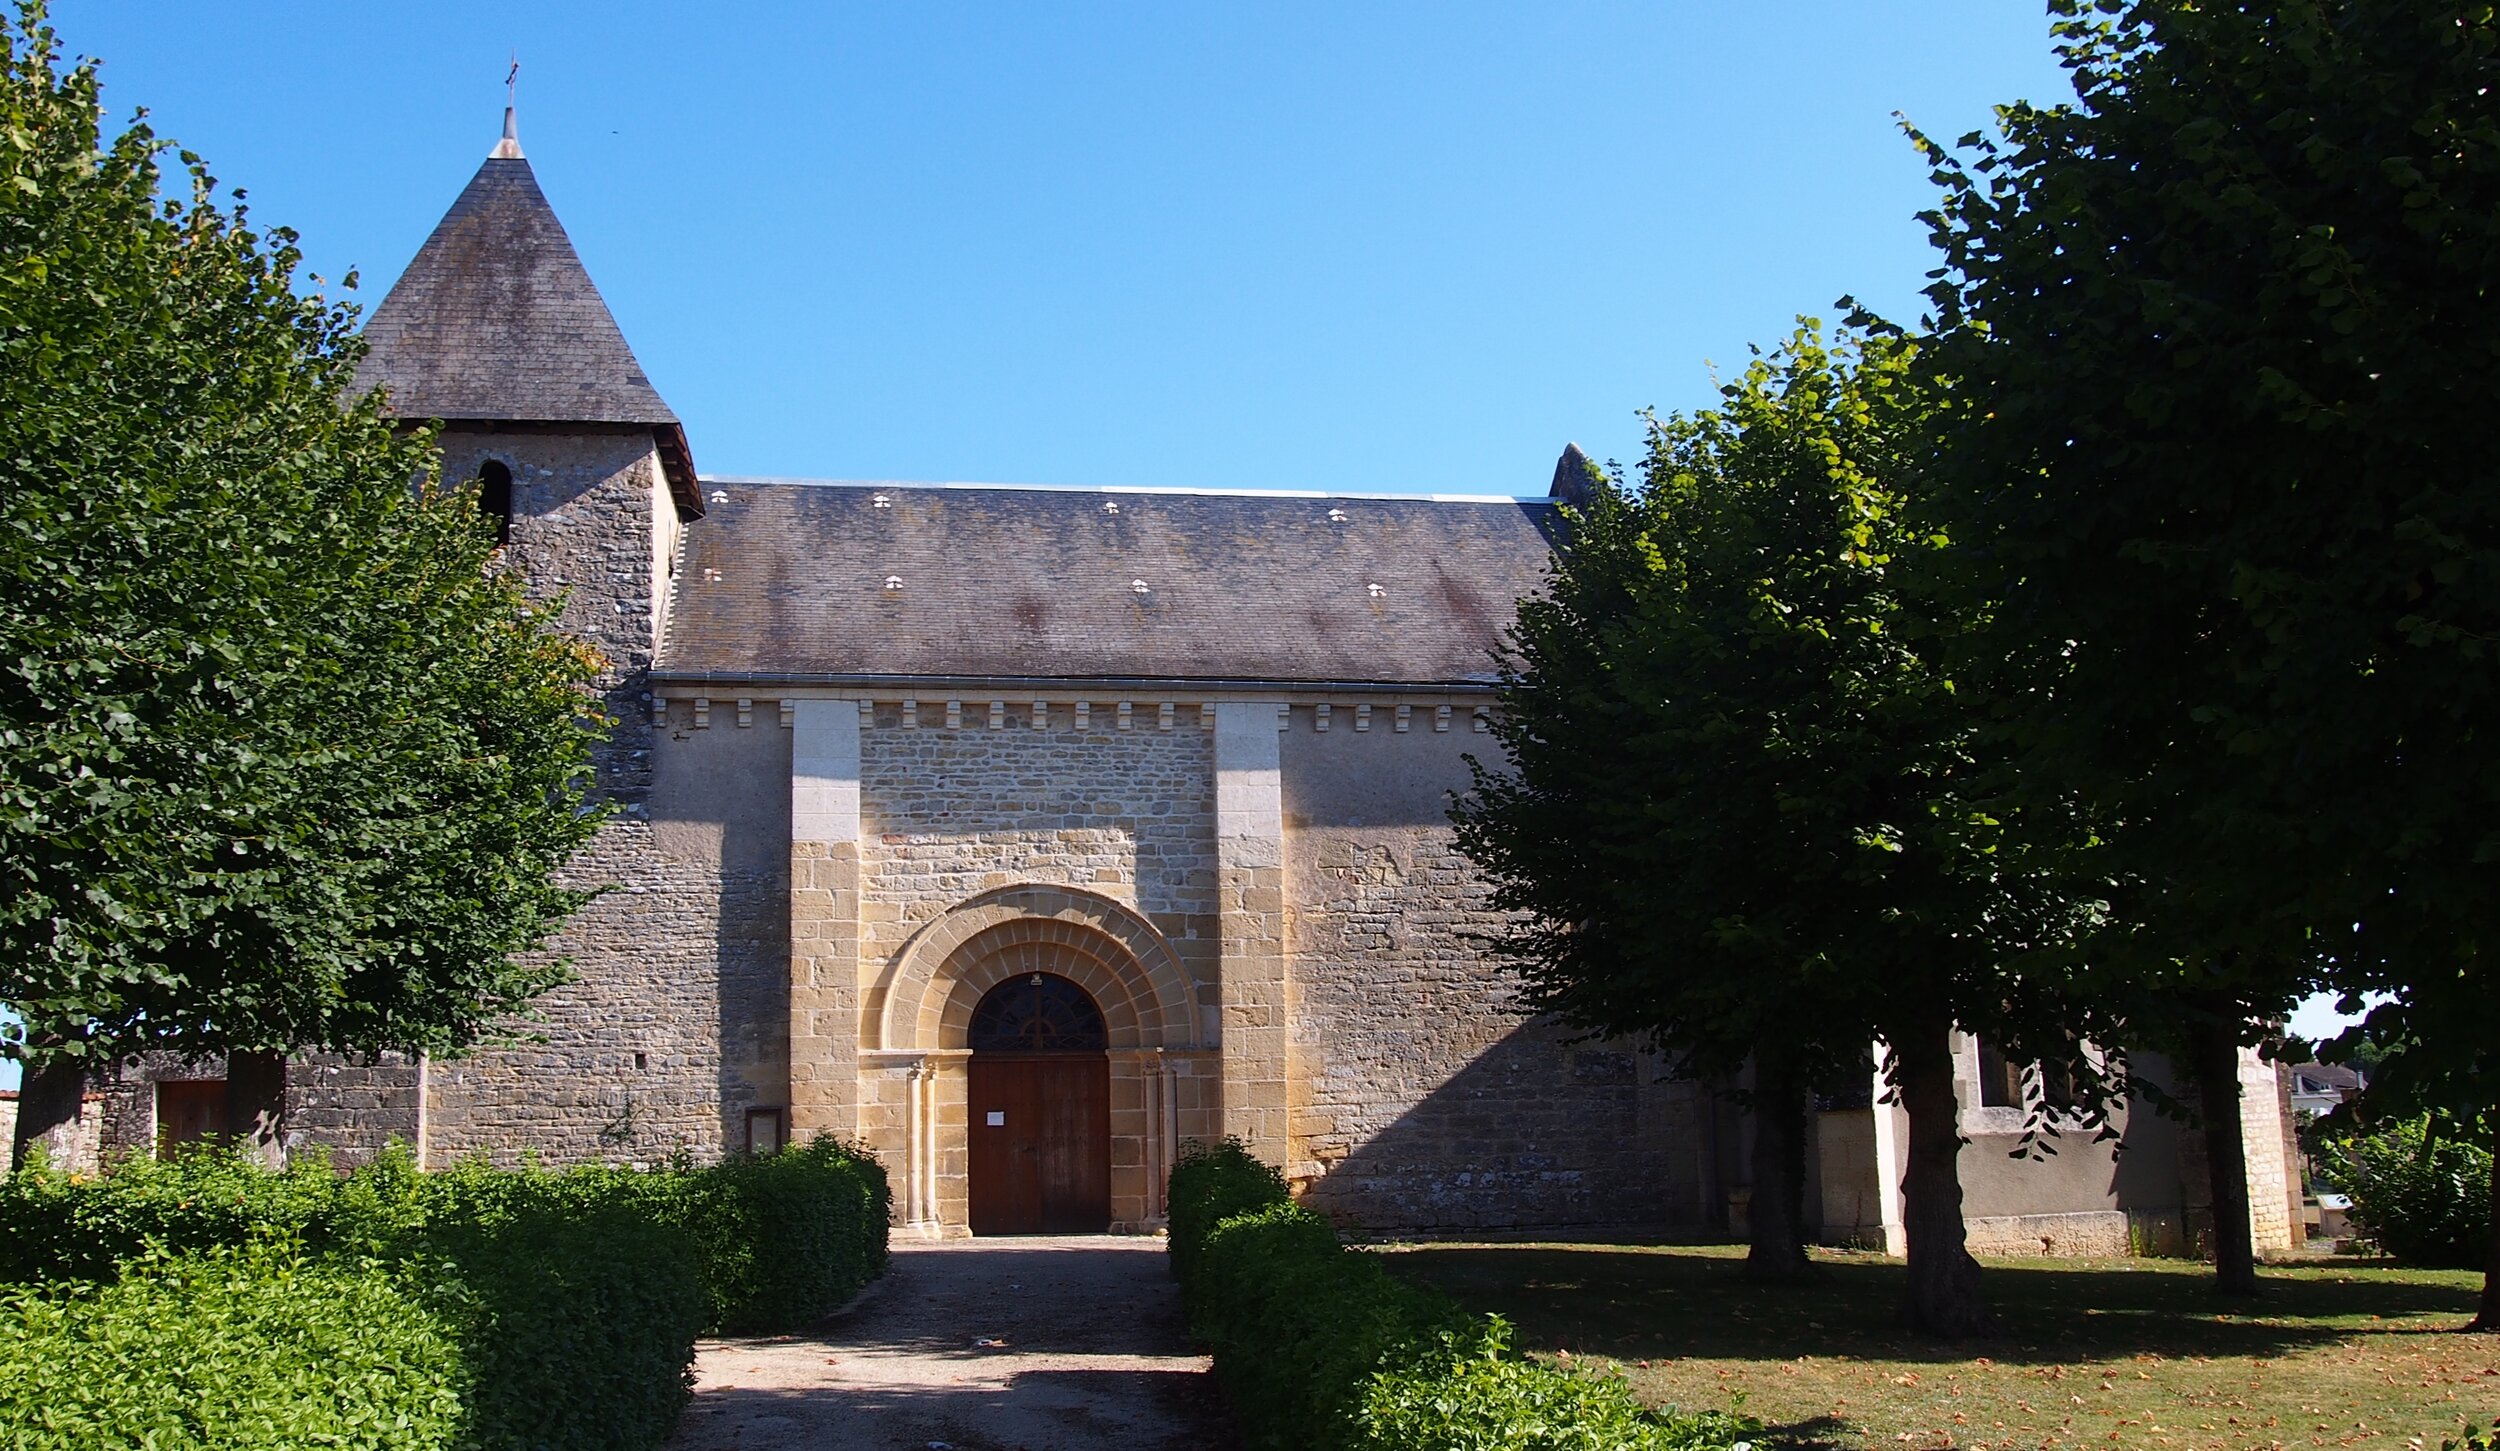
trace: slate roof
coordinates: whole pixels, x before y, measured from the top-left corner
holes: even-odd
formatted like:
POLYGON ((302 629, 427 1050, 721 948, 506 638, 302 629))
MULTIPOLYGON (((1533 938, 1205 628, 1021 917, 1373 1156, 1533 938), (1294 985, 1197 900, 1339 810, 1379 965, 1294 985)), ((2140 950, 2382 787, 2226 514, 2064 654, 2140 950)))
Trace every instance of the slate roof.
POLYGON ((1493 678, 1492 652, 1521 598, 1540 591, 1559 514, 1554 501, 1073 490, 910 484, 803 484, 706 479, 708 517, 685 532, 659 676, 680 679, 859 680, 910 677, 976 680, 1225 681, 1480 685, 1493 678))
POLYGON ((681 425, 646 376, 524 159, 515 154, 486 160, 363 328, 369 350, 357 373, 359 386, 387 388, 393 410, 400 417, 464 422, 648 426, 655 432, 682 513, 700 514, 700 494, 681 425))

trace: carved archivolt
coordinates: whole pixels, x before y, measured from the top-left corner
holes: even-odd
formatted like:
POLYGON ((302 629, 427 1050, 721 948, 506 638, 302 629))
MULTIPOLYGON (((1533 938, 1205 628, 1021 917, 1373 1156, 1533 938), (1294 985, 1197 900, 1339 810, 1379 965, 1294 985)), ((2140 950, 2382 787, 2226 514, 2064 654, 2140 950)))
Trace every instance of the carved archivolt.
POLYGON ((1168 943, 1142 915, 1113 899, 1076 888, 1032 885, 997 889, 960 903, 914 935, 897 956, 873 1015, 871 1048, 921 1050, 962 1048, 973 1009, 987 989, 1020 972, 1045 971, 1072 979, 1092 995, 1103 1012, 1112 1049, 1185 1048, 1194 1045, 1192 1000, 1186 973, 1168 943))

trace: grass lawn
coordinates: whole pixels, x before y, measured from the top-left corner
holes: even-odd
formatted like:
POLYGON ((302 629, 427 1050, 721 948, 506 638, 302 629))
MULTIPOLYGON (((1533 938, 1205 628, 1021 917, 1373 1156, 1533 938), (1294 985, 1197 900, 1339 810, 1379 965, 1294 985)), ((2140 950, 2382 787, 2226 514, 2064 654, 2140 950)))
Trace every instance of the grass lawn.
POLYGON ((1615 1362, 1650 1403, 1725 1407, 1734 1392, 1790 1446, 1864 1448, 2142 1447, 2146 1448, 2435 1447, 2469 1420, 2500 1416, 2500 1335, 2453 1333, 2471 1316, 2478 1276, 2329 1261, 2265 1270, 2266 1294, 2254 1304, 2224 1304, 2211 1295, 2205 1266, 2159 1259, 1990 1261, 1984 1284, 2001 1329, 1987 1340, 1937 1344, 1899 1334, 1891 1322, 1904 1274, 1899 1262, 1868 1254, 1820 1252, 1809 1284, 1765 1289, 1741 1279, 1742 1248, 1509 1245, 1418 1246, 1389 1251, 1389 1265, 1515 1323, 1527 1350, 1615 1362))

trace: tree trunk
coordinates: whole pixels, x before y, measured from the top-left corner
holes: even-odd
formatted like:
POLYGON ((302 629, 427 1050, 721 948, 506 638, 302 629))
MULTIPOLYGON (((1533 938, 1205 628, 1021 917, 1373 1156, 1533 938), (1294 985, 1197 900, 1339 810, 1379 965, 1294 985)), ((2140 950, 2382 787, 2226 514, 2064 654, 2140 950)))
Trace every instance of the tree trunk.
POLYGON ((82 1060, 55 1056, 25 1064, 10 1159, 12 1169, 26 1169, 31 1151, 40 1144, 53 1168, 70 1169, 86 1077, 82 1060))
POLYGON ((2500 1333, 2500 1107, 2486 1112, 2493 1127, 2492 1135, 2493 1165, 2491 1178, 2488 1223, 2489 1240, 2486 1249, 2486 1275, 2477 1314, 2469 1329, 2500 1333))
POLYGON ((282 1137, 286 1056, 281 1052, 235 1052, 228 1055, 224 1106, 225 1128, 238 1152, 269 1169, 283 1168, 284 1150, 282 1137))
POLYGON ((1774 1282, 1795 1280, 1809 1268, 1804 1241, 1803 1198, 1807 1094, 1793 1054, 1785 1044, 1767 1044, 1756 1052, 1753 1104, 1754 1149, 1754 1187, 1749 1213, 1750 1248, 1746 1266, 1748 1278, 1774 1282))
POLYGON ((2224 1295, 2247 1296, 2258 1294, 2251 1227, 2236 1034, 2228 1020, 2194 1021, 2187 1029, 2191 1072, 2196 1081, 2208 1169, 2217 1290, 2224 1295))
POLYGON ((1900 1317, 1907 1329, 1948 1338, 1972 1335, 1987 1329, 1987 1313, 1980 1286, 1980 1265, 1967 1253, 1957 1155, 1962 1145, 1954 1085, 1949 1024, 1922 1025, 1891 1039, 1897 1089, 1908 1121, 1903 1213, 1907 1244, 1908 1286, 1900 1317))

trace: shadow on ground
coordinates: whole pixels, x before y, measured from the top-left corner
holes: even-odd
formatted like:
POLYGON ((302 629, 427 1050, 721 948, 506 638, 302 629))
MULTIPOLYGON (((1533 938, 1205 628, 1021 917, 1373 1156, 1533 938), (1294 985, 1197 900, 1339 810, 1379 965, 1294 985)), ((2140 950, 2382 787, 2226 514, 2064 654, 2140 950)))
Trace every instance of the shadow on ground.
POLYGON ((1220 1395, 1203 1358, 1191 1352, 1159 1240, 1091 1237, 1042 1240, 985 1240, 898 1249, 887 1276, 857 1308, 808 1334, 705 1342, 699 1357, 697 1393, 672 1443, 673 1451, 793 1451, 825 1447, 920 1451, 938 1443, 962 1451, 1075 1451, 1084 1447, 1141 1451, 1221 1451, 1235 1443, 1220 1395))
POLYGON ((1230 1448, 1220 1396, 1201 1371, 1036 1371, 1013 1374, 1005 1382, 941 1386, 889 1385, 801 1390, 735 1386, 704 1391, 687 1411, 676 1446, 899 1448, 918 1451, 939 1440, 956 1451, 1036 1451, 1065 1447, 1230 1448))
POLYGON ((1630 1249, 1469 1246, 1394 1251, 1391 1267, 1446 1289, 1469 1307, 1501 1314, 1519 1326, 1523 1346, 1632 1360, 1696 1357, 1751 1359, 1813 1355, 1949 1362, 1980 1353, 2008 1363, 2056 1363, 2111 1355, 2270 1356, 2331 1343, 2355 1333, 2428 1333, 2443 1327, 2383 1323, 2418 1316, 2471 1316, 2474 1292, 2465 1285, 2426 1284, 2358 1266, 2268 1272, 2266 1293, 2252 1302, 2216 1297, 2204 1267, 2165 1261, 1997 1263, 1986 1268, 1985 1288, 1998 1328, 1985 1338, 1956 1344, 1903 1335, 1893 1321, 1905 1274, 1897 1262, 1851 1257, 1822 1259, 1799 1285, 1764 1286, 1743 1278, 1741 1259, 1726 1253, 1630 1249))

